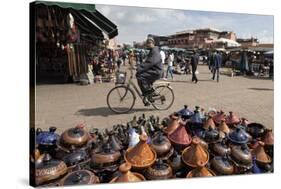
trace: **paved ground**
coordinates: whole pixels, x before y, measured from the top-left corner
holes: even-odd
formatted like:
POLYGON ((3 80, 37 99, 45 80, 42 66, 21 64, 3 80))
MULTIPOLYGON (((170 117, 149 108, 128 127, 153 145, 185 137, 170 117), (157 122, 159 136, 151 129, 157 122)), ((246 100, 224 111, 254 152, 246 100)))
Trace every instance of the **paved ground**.
POLYGON ((95 84, 87 86, 81 86, 76 84, 44 85, 38 85, 36 91, 36 127, 40 127, 46 129, 50 126, 57 126, 59 132, 63 131, 65 128, 72 127, 81 122, 85 122, 89 128, 91 127, 106 128, 118 123, 125 123, 135 115, 141 115, 142 113, 158 115, 162 118, 177 110, 181 109, 185 103, 193 108, 196 104, 207 109, 211 107, 224 110, 226 112, 231 111, 235 112, 238 116, 247 118, 251 121, 259 122, 268 127, 273 128, 273 94, 274 82, 268 79, 246 78, 241 76, 233 77, 222 75, 220 83, 210 80, 211 76, 206 66, 199 66, 199 67, 199 82, 195 84, 191 82, 191 75, 175 75, 175 79, 172 83, 176 98, 173 106, 168 111, 156 111, 149 107, 144 107, 141 100, 137 99, 134 109, 129 114, 117 115, 113 113, 107 108, 106 101, 106 96, 108 92, 115 85, 111 83, 95 84))

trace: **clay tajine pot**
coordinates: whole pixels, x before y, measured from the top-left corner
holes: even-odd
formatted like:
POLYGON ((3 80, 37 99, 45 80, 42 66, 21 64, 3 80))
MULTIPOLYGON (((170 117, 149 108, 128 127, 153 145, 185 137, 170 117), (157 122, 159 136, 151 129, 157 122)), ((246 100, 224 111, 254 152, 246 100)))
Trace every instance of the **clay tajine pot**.
POLYGON ((230 175, 234 173, 234 168, 233 163, 231 163, 227 157, 228 156, 216 156, 209 162, 211 162, 211 166, 213 170, 218 174, 216 175, 230 175))
POLYGON ((170 118, 168 122, 168 128, 167 126, 164 130, 164 133, 168 135, 170 134, 175 130, 176 130, 179 125, 179 121, 180 119, 178 115, 177 114, 173 114, 169 116, 171 117, 170 118))
POLYGON ((243 145, 231 145, 231 157, 235 164, 241 167, 245 167, 248 168, 252 167, 252 156, 250 151, 246 144, 241 144, 243 145))
POLYGON ((220 132, 222 132, 226 134, 228 134, 230 131, 229 127, 227 126, 229 125, 227 125, 225 120, 221 120, 221 122, 218 128, 220 132))
POLYGON ((80 170, 72 172, 67 175, 61 180, 59 185, 62 186, 82 185, 89 184, 94 184, 99 183, 99 178, 93 173, 87 170, 80 170))
POLYGON ((168 135, 168 139, 171 141, 175 148, 180 149, 182 149, 188 146, 191 142, 191 135, 186 131, 184 123, 180 122, 180 124, 178 128, 172 133, 168 135))
POLYGON ((126 162, 126 163, 121 164, 119 168, 119 173, 120 171, 121 175, 114 178, 110 181, 110 183, 125 182, 137 182, 145 180, 144 176, 138 173, 132 172, 130 171, 131 169, 132 168, 130 163, 126 162))
POLYGON ((145 172, 145 177, 149 180, 164 180, 172 178, 173 174, 173 172, 171 166, 165 163, 160 159, 158 159, 154 165, 148 168, 145 172))
POLYGON ((186 177, 188 178, 197 177, 206 177, 215 176, 215 173, 211 170, 206 167, 205 168, 205 163, 203 162, 198 161, 196 164, 197 164, 197 167, 189 172, 186 177))
POLYGON ((83 146, 87 144, 87 143, 90 138, 90 134, 83 128, 85 127, 77 126, 76 127, 68 129, 62 133, 61 137, 60 138, 60 145, 61 145, 66 148, 70 150, 74 150, 75 149, 83 146))
POLYGON ((226 124, 230 126, 233 126, 239 124, 241 121, 238 116, 237 116, 231 111, 230 111, 228 116, 226 118, 226 124))
POLYGON ((159 132, 152 140, 151 145, 150 145, 152 149, 154 149, 157 154, 157 157, 160 158, 168 159, 173 153, 173 148, 170 142, 167 137, 163 136, 162 132, 159 132))
POLYGON ((134 147, 132 148, 128 148, 124 156, 125 161, 130 163, 134 169, 144 169, 151 166, 156 160, 157 154, 156 156, 156 152, 152 149, 150 147, 146 142, 147 142, 148 138, 146 135, 140 135, 140 140, 138 144, 134 147))
POLYGON ((209 116, 209 117, 205 123, 204 122, 203 128, 207 130, 209 127, 213 128, 214 129, 216 127, 212 117, 209 116))
POLYGON ((43 154, 36 160, 35 165, 35 181, 36 185, 40 185, 57 179, 61 177, 67 173, 67 166, 63 161, 52 159, 50 155, 48 154, 43 154))
POLYGON ((274 136, 272 130, 273 129, 268 129, 265 131, 265 134, 262 138, 263 143, 264 141, 265 146, 273 146, 274 144, 274 136))
POLYGON ((196 138, 193 138, 192 141, 191 146, 190 146, 183 150, 182 155, 182 159, 185 164, 189 166, 194 168, 197 167, 197 163, 200 162, 204 164, 205 166, 208 162, 209 158, 209 154, 207 150, 203 147, 200 145, 200 141, 196 138))
POLYGON ((264 143, 260 141, 259 140, 258 145, 255 149, 252 150, 252 156, 256 157, 256 161, 258 165, 265 166, 267 164, 271 163, 272 161, 271 157, 265 153, 264 147, 264 143))
POLYGON ((226 116, 225 113, 222 111, 220 111, 220 112, 216 114, 213 118, 213 119, 215 123, 215 124, 219 125, 223 119, 224 121, 226 116))

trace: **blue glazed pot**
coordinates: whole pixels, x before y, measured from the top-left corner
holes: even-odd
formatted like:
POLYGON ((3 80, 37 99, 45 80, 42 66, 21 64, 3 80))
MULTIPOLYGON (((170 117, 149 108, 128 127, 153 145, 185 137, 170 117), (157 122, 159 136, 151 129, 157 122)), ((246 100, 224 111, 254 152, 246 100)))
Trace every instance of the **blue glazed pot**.
POLYGON ((257 174, 264 173, 264 170, 263 170, 257 165, 256 160, 256 156, 255 158, 254 156, 253 161, 252 173, 257 174))
POLYGON ((248 136, 244 129, 243 129, 240 127, 236 127, 234 130, 227 135, 228 139, 232 142, 236 144, 245 144, 247 143, 249 139, 248 140, 248 136))
POLYGON ((186 104, 183 109, 182 109, 177 112, 181 118, 185 120, 185 119, 189 119, 194 113, 189 109, 188 110, 188 106, 186 104))
POLYGON ((58 138, 59 140, 59 135, 55 133, 56 129, 56 127, 51 127, 50 126, 49 131, 43 131, 39 128, 37 129, 36 134, 36 144, 43 146, 52 146, 56 145, 58 138))

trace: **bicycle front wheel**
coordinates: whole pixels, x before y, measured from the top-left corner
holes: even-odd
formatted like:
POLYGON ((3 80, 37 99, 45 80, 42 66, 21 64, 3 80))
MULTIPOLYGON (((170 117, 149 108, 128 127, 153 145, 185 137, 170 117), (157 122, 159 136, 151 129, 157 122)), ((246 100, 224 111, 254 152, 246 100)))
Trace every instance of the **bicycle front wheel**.
POLYGON ((122 113, 126 113, 130 111, 133 107, 135 103, 135 98, 136 98, 133 92, 130 88, 128 88, 125 86, 117 86, 110 90, 110 91, 107 96, 107 104, 108 106, 113 112, 121 114, 122 113))
POLYGON ((153 96, 153 101, 152 105, 155 109, 160 110, 165 110, 169 109, 172 105, 174 101, 174 94, 172 88, 171 88, 168 86, 158 86, 155 88, 155 92, 156 96, 154 98, 153 96))

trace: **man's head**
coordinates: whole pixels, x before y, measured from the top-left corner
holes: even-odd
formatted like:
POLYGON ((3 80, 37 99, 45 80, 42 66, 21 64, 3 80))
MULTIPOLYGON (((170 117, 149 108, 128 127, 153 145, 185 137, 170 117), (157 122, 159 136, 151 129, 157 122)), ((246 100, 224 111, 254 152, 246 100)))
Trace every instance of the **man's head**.
POLYGON ((155 42, 153 38, 152 37, 148 37, 146 41, 146 46, 148 49, 152 49, 155 45, 155 42))

